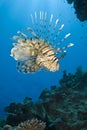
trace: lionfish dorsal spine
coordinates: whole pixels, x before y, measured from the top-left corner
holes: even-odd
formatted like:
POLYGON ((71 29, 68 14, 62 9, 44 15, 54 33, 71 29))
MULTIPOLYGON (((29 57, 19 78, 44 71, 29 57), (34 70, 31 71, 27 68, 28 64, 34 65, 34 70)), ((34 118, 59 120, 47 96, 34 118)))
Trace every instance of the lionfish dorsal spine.
POLYGON ((39 31, 40 35, 39 35, 43 40, 44 35, 46 31, 46 16, 44 12, 42 11, 40 11, 40 24, 39 31))
POLYGON ((34 23, 34 19, 32 14, 30 15, 32 22, 33 25, 34 23))
POLYGON ((54 47, 56 48, 58 46, 66 40, 71 34, 72 33, 70 33, 66 34, 58 43, 56 43, 54 47))
POLYGON ((49 32, 49 37, 50 45, 52 45, 54 41, 55 41, 53 37, 55 37, 55 33, 58 22, 59 24, 59 19, 56 19, 54 26, 51 28, 52 24, 51 25, 52 21, 50 24, 49 28, 50 28, 48 32, 49 32))
POLYGON ((38 35, 38 21, 37 21, 37 15, 36 12, 34 13, 34 18, 32 14, 30 16, 31 17, 31 20, 33 25, 33 28, 35 28, 35 32, 33 30, 32 28, 28 28, 28 30, 31 32, 32 35, 34 36, 34 38, 36 38, 36 33, 35 32, 37 32, 38 35), (34 33, 33 32, 34 32, 34 33))
POLYGON ((29 30, 33 36, 34 38, 39 39, 39 36, 34 32, 32 28, 28 27, 27 30, 29 30))
POLYGON ((52 41, 52 44, 55 42, 58 36, 64 27, 64 24, 62 24, 59 28, 56 34, 55 36, 54 34, 54 37, 52 41))
POLYGON ((36 10, 34 14, 35 24, 34 22, 35 26, 34 30, 35 28, 35 31, 40 38, 39 33, 39 25, 37 15, 36 10))
POLYGON ((53 39, 52 42, 51 40, 54 36, 55 31, 58 23, 59 21, 59 19, 56 19, 55 24, 51 29, 51 25, 52 27, 53 14, 51 14, 50 21, 48 29, 48 35, 49 33, 48 40, 51 41, 50 45, 51 44, 53 43, 53 39))
POLYGON ((45 12, 44 15, 44 20, 43 24, 44 22, 43 29, 43 37, 45 37, 46 33, 46 24, 47 20, 46 22, 47 14, 47 12, 45 12))
POLYGON ((50 31, 52 23, 53 18, 53 14, 51 14, 50 19, 50 21, 48 25, 47 33, 45 37, 45 41, 50 41, 50 31))
POLYGON ((50 24, 48 25, 51 25, 53 18, 53 14, 51 14, 50 19, 50 24))
POLYGON ((39 26, 37 17, 37 13, 35 11, 34 16, 32 14, 30 15, 33 26, 33 28, 31 28, 29 27, 28 29, 31 33, 33 37, 38 39, 39 38, 40 38, 39 32, 39 28, 38 30, 39 26))
POLYGON ((50 17, 50 22, 49 23, 47 32, 48 34, 46 37, 46 41, 49 41, 51 45, 52 43, 51 39, 54 37, 54 32, 55 34, 56 27, 59 21, 59 19, 56 19, 55 24, 52 28, 53 15, 52 13, 50 17))
POLYGON ((35 10, 35 18, 37 24, 37 14, 35 10))
POLYGON ((39 18, 37 18, 37 14, 35 11, 34 16, 32 14, 30 15, 32 23, 33 23, 33 29, 31 30, 35 30, 33 31, 30 30, 32 29, 29 29, 31 32, 34 38, 36 38, 36 37, 40 39, 42 39, 42 37, 45 33, 46 29, 44 32, 44 30, 46 27, 46 13, 45 13, 41 11, 40 10, 40 14, 39 18), (39 19, 39 23, 38 21, 39 19))

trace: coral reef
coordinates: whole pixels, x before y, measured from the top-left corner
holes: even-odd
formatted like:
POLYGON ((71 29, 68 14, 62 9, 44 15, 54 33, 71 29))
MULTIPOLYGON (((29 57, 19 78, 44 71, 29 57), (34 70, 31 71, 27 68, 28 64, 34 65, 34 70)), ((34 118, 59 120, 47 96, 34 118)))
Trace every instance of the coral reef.
POLYGON ((12 126, 7 124, 7 125, 4 126, 2 130, 44 130, 45 126, 46 126, 45 123, 40 120, 36 119, 33 119, 29 120, 22 122, 19 124, 17 125, 19 126, 13 127, 12 126))
POLYGON ((21 130, 44 130, 45 126, 45 123, 41 121, 36 119, 31 119, 33 120, 28 120, 18 125, 18 129, 21 130))
POLYGON ((0 127, 3 127, 5 125, 5 121, 7 121, 3 118, 0 118, 0 127))
POLYGON ((87 20, 87 0, 67 0, 69 4, 73 3, 75 10, 75 14, 76 12, 77 17, 80 21, 84 21, 87 20))
POLYGON ((33 105, 32 99, 31 99, 27 97, 24 99, 24 103, 11 103, 10 106, 6 107, 5 110, 6 111, 10 114, 9 115, 7 118, 7 122, 6 123, 10 125, 18 125, 18 123, 22 123, 21 122, 26 120, 29 119, 33 118, 33 115, 31 111, 32 111, 33 105))
POLYGON ((8 124, 12 126, 16 126, 20 123, 27 120, 36 119, 43 121, 41 122, 46 122, 46 126, 45 130, 86 130, 87 128, 87 72, 84 72, 81 67, 78 67, 75 73, 74 74, 70 73, 68 73, 65 71, 64 70, 62 79, 59 80, 60 85, 59 87, 53 86, 52 86, 50 90, 46 89, 43 90, 39 97, 38 102, 34 103, 33 103, 32 99, 27 97, 25 98, 23 103, 12 103, 4 109, 7 113, 8 111, 8 115, 6 120, 6 124, 8 124))

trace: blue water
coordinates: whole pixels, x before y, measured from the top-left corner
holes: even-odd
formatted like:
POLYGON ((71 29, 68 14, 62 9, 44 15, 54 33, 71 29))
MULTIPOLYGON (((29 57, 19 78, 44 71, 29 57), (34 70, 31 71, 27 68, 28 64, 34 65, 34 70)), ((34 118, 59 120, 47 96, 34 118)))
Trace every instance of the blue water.
POLYGON ((42 90, 46 88, 50 88, 50 86, 55 85, 59 86, 58 80, 62 77, 62 72, 63 70, 67 70, 67 72, 72 72, 73 74, 78 66, 82 66, 83 70, 87 70, 87 22, 81 22, 76 18, 75 11, 72 5, 67 4, 66 0, 14 0, 16 1, 10 0, 0 0, 0 117, 4 116, 5 114, 3 108, 11 102, 17 101, 18 102, 22 102, 25 96, 29 96, 34 100, 32 101, 37 101, 40 94, 42 90), (73 48, 67 49, 67 55, 65 58, 60 61, 60 70, 56 72, 51 72, 44 70, 37 72, 34 74, 22 74, 17 72, 16 67, 16 61, 11 57, 10 56, 10 51, 12 47, 13 39, 12 41, 12 36, 15 35, 18 30, 25 31, 27 27, 32 26, 32 25, 30 17, 31 12, 33 15, 35 11, 38 12, 42 11, 46 11, 48 15, 53 14, 54 14, 54 18, 59 18, 61 24, 64 23, 65 27, 64 26, 63 32, 61 36, 63 37, 66 33, 70 32, 71 34, 70 38, 66 41, 67 43, 72 42, 75 44, 73 48))

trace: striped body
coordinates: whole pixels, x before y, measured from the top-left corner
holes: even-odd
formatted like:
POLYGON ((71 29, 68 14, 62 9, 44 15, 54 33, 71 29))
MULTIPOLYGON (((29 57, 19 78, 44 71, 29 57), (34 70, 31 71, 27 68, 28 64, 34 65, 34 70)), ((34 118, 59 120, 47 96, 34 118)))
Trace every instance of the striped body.
POLYGON ((34 18, 32 14, 31 13, 31 17, 34 28, 35 27, 34 31, 33 29, 29 27, 28 29, 30 33, 31 37, 29 37, 25 34, 22 32, 18 31, 19 36, 14 36, 13 39, 17 42, 12 45, 14 46, 11 50, 11 55, 17 62, 17 70, 22 73, 32 73, 41 70, 42 68, 46 68, 44 69, 54 72, 58 70, 59 70, 60 66, 59 63, 60 59, 61 59, 65 56, 66 52, 66 48, 73 46, 73 44, 71 43, 60 48, 59 45, 64 41, 70 36, 70 33, 66 34, 58 43, 54 44, 58 36, 62 30, 64 26, 64 24, 62 24, 59 28, 57 33, 52 33, 56 31, 57 25, 59 21, 58 18, 55 22, 54 26, 52 24, 53 16, 51 13, 50 21, 48 26, 46 24, 47 21, 46 17, 46 13, 42 12, 40 12, 40 15, 39 22, 38 24, 37 15, 35 11, 35 15, 34 18), (59 53, 63 53, 59 56, 57 56, 57 54, 61 54, 59 53), (51 31, 52 25, 53 27, 53 29, 51 31), (48 27, 48 29, 46 28, 48 27))
POLYGON ((57 59, 56 55, 54 51, 54 48, 48 44, 44 42, 41 42, 39 52, 40 55, 38 55, 36 61, 37 61, 37 65, 38 63, 39 65, 44 67, 48 70, 52 71, 56 71, 59 70, 58 57, 57 59))

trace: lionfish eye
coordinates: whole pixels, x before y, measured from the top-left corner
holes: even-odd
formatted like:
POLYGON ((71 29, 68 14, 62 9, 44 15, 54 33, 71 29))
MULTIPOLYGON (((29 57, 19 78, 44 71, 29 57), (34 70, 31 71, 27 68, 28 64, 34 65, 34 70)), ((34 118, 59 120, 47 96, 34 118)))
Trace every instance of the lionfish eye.
POLYGON ((32 23, 32 27, 28 27, 27 30, 29 32, 29 36, 28 36, 24 33, 20 31, 17 32, 18 36, 14 36, 13 38, 17 43, 12 45, 14 46, 11 50, 11 55, 16 61, 17 59, 17 70, 22 73, 33 73, 42 69, 42 68, 46 68, 45 69, 53 72, 58 71, 60 67, 59 63, 60 59, 64 58, 66 54, 66 49, 74 45, 73 43, 66 45, 61 48, 60 45, 61 44, 70 36, 70 33, 66 34, 60 41, 56 43, 56 41, 58 41, 58 37, 60 33, 63 29, 64 28, 64 24, 60 25, 58 29, 59 19, 56 19, 54 24, 53 22, 53 14, 50 15, 50 18, 47 17, 47 13, 42 11, 39 11, 41 12, 37 15, 36 11, 34 14, 35 15, 30 15, 32 23))

